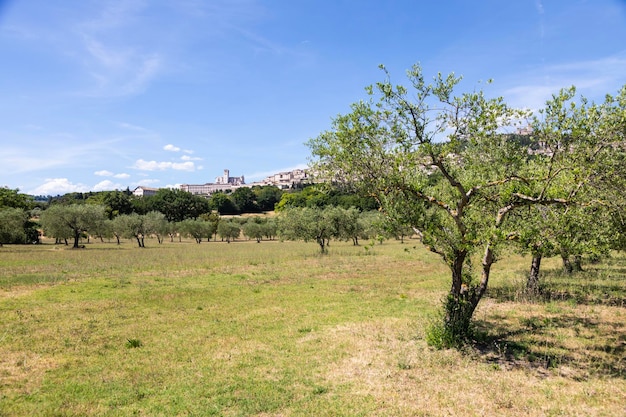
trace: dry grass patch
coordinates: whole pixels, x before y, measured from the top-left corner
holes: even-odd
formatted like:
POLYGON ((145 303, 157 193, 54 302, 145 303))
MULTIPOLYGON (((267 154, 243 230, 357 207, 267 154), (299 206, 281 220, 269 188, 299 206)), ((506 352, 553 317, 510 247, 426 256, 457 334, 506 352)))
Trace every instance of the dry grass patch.
POLYGON ((376 403, 374 415, 431 416, 535 416, 558 415, 613 416, 626 414, 626 382, 622 379, 608 379, 601 377, 591 377, 582 381, 561 375, 561 371, 545 372, 523 366, 503 367, 476 353, 449 350, 439 351, 429 349, 409 322, 401 320, 384 320, 375 322, 344 325, 328 330, 322 337, 325 343, 340 349, 346 354, 335 363, 329 365, 325 375, 328 384, 338 391, 361 397, 373 397, 376 403))
POLYGON ((29 395, 38 390, 46 373, 50 370, 57 368, 59 365, 53 357, 25 351, 2 351, 0 358, 0 391, 6 395, 18 395, 20 396, 29 395))

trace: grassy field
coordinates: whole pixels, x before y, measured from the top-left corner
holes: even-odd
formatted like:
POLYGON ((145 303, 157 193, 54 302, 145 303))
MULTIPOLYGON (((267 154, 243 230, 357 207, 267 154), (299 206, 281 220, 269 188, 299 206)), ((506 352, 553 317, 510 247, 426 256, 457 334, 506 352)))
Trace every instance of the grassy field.
POLYGON ((510 255, 496 264, 491 291, 475 315, 482 342, 464 352, 431 350, 424 341, 424 328, 436 317, 440 302, 449 285, 448 272, 439 259, 413 243, 388 242, 368 249, 332 241, 329 256, 318 256, 315 243, 273 242, 156 243, 150 239, 143 250, 131 244, 93 243, 78 251, 49 244, 34 246, 6 246, 0 249, 0 416, 521 416, 626 416, 626 258, 617 256, 572 278, 557 273, 558 260, 545 261, 547 288, 545 301, 524 301, 519 293, 530 259, 510 255))

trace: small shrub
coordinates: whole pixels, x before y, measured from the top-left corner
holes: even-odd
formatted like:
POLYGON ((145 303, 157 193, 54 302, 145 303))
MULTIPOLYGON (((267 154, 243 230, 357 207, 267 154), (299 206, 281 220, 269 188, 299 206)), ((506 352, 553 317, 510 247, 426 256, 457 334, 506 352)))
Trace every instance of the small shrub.
POLYGON ((443 309, 436 319, 429 324, 426 329, 426 341, 428 345, 437 349, 460 348, 473 338, 474 334, 474 328, 471 322, 471 307, 469 302, 463 299, 456 299, 449 293, 444 302, 443 309))
POLYGON ((141 341, 142 340, 131 338, 133 339, 128 339, 126 343, 126 347, 130 349, 131 348, 138 348, 144 345, 143 344, 141 341))
POLYGON ((316 386, 313 391, 314 394, 317 395, 322 395, 328 392, 329 391, 327 387, 320 386, 316 386))

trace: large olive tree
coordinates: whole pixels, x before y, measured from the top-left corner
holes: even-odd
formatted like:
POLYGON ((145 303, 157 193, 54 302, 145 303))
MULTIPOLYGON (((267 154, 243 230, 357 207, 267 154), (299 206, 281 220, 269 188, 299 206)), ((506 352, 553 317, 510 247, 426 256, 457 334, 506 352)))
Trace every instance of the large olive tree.
MULTIPOLYGON (((346 184, 377 198, 383 210, 396 218, 401 215, 416 231, 427 248, 441 256, 451 270, 451 287, 445 302, 442 338, 437 343, 454 345, 471 335, 471 317, 487 289, 492 266, 498 257, 498 249, 508 236, 505 226, 509 216, 523 207, 538 205, 568 205, 591 178, 584 166, 589 129, 595 129, 584 122, 585 111, 562 111, 572 97, 571 92, 564 91, 549 102, 543 120, 545 126, 543 140, 559 140, 547 134, 558 125, 545 125, 563 119, 562 129, 569 129, 570 144, 562 144, 557 154, 530 152, 527 144, 511 139, 520 127, 527 126, 529 114, 506 105, 502 98, 487 98, 482 91, 454 94, 461 79, 452 74, 446 77, 437 74, 432 83, 427 83, 420 67, 416 65, 407 74, 411 88, 392 84, 385 69, 387 79, 367 88, 370 99, 352 104, 350 113, 336 117, 330 129, 307 143, 312 152, 314 169, 327 180, 346 184), (471 257, 481 252, 479 271, 473 271, 471 257), (573 156, 567 152, 580 146, 581 151, 573 156)), ((544 149, 539 142, 534 148, 544 149)))
POLYGON ((41 213, 40 221, 45 233, 58 239, 65 239, 69 237, 73 238, 73 248, 79 248, 79 241, 83 234, 92 231, 99 230, 106 219, 105 210, 104 206, 99 205, 81 204, 73 204, 69 205, 55 204, 41 213))

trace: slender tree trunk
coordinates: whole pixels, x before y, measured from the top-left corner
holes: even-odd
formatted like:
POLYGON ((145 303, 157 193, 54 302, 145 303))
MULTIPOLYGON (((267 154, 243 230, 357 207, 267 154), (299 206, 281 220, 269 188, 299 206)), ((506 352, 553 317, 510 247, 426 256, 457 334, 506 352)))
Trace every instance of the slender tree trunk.
POLYGON ((73 248, 79 248, 79 246, 80 232, 76 231, 74 233, 74 241, 73 248))
POLYGON ((573 271, 578 272, 579 272, 583 271, 582 264, 582 256, 580 255, 575 255, 573 265, 573 271))
POLYGON ((321 254, 325 254, 326 252, 326 243, 325 239, 321 238, 323 239, 317 239, 317 241, 320 247, 320 250, 321 254))
POLYGON ((456 298, 461 294, 463 282, 463 267, 465 260, 467 256, 467 252, 463 250, 457 250, 454 254, 454 258, 450 265, 452 272, 452 286, 450 291, 452 296, 456 298))
POLYGON ((561 256, 563 264, 563 269, 565 273, 570 274, 572 273, 574 268, 571 262, 568 254, 566 254, 562 253, 561 256))
POLYGON ((534 254, 531 263, 530 273, 529 274, 526 287, 526 292, 529 294, 535 295, 539 293, 539 275, 542 258, 542 254, 534 254))

